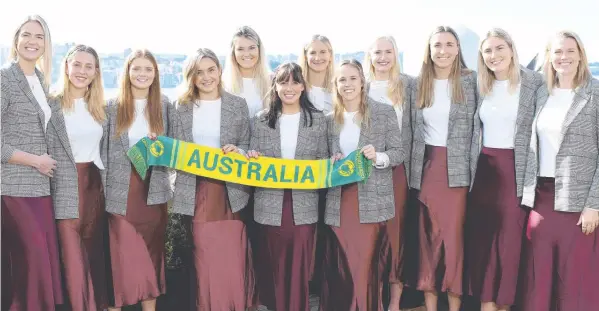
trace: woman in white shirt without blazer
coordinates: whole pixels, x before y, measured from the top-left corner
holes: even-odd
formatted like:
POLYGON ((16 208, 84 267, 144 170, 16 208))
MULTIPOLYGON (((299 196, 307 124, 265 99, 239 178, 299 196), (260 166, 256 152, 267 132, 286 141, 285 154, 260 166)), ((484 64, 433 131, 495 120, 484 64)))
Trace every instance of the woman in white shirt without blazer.
POLYGON ((106 116, 104 109, 103 86, 99 58, 97 53, 93 48, 83 45, 77 45, 70 49, 63 61, 61 71, 63 75, 58 91, 50 102, 53 112, 48 129, 48 149, 60 168, 51 180, 52 191, 66 291, 66 305, 73 310, 101 310, 108 306, 104 247, 105 217, 104 194, 100 170, 104 169, 100 154, 101 139, 103 139, 106 116))
POLYGON ((310 100, 316 108, 323 111, 325 115, 332 110, 332 97, 331 95, 333 83, 332 79, 334 72, 334 54, 332 46, 328 38, 322 35, 314 35, 311 39, 309 43, 305 45, 300 55, 299 62, 305 79, 309 88, 308 93, 310 100))
POLYGON ((389 311, 400 311, 400 300, 402 296, 403 284, 401 280, 404 251, 403 250, 403 239, 405 209, 408 196, 408 178, 410 170, 410 159, 412 136, 410 100, 413 78, 402 73, 398 59, 398 51, 395 39, 391 36, 384 36, 376 39, 366 52, 365 67, 365 75, 368 81, 368 96, 376 101, 392 106, 397 117, 402 143, 401 151, 403 156, 401 164, 393 168, 393 182, 395 205, 395 217, 388 222, 386 226, 391 244, 390 281, 390 298, 389 311))
POLYGON ((599 82, 591 76, 585 50, 577 34, 567 31, 556 33, 547 46, 544 67, 545 86, 541 90, 537 98, 537 111, 533 125, 526 172, 522 204, 532 208, 528 222, 525 249, 528 249, 525 268, 522 311, 558 310, 582 311, 596 309, 599 305, 597 290, 599 286, 599 234, 597 228, 599 224, 599 82))
POLYGON ((509 34, 503 30, 495 28, 489 31, 481 42, 478 56, 479 70, 478 75, 480 96, 474 122, 471 152, 471 176, 473 180, 468 205, 465 238, 466 243, 465 264, 465 282, 469 294, 480 299, 483 311, 509 310, 515 302, 520 260, 522 234, 527 214, 526 210, 520 207, 525 169, 536 103, 537 90, 543 86, 542 75, 520 67, 516 48, 509 34))

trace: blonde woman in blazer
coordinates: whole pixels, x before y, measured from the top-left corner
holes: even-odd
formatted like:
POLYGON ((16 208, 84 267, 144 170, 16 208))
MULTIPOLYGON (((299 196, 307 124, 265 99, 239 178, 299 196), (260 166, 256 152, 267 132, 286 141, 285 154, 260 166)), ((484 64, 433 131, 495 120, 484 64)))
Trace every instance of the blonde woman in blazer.
POLYGON ((76 45, 70 49, 62 63, 61 70, 63 74, 59 90, 50 101, 52 113, 47 133, 49 154, 58 162, 58 169, 51 180, 51 189, 59 238, 66 293, 65 306, 70 310, 85 310, 92 311, 108 308, 104 245, 105 221, 104 194, 100 170, 104 169, 100 154, 100 148, 106 123, 105 106, 99 56, 93 48, 83 45, 76 45))
POLYGON ((14 34, 10 55, 11 62, 1 69, 1 142, 1 159, 2 243, 2 256, 3 274, 2 294, 3 306, 11 310, 54 310, 56 304, 62 304, 63 299, 56 231, 50 187, 50 179, 57 170, 56 161, 47 154, 46 130, 52 111, 47 101, 47 88, 50 81, 52 50, 52 44, 46 22, 40 16, 29 16, 19 25, 14 34))
POLYGON ((158 68, 155 57, 147 50, 134 50, 126 60, 119 96, 108 101, 107 112, 108 124, 102 149, 102 161, 106 167, 103 176, 105 181, 106 207, 108 213, 108 224, 114 303, 109 310, 118 310, 124 306, 136 304, 141 301, 143 311, 155 311, 156 298, 166 292, 165 275, 165 235, 167 220, 167 201, 172 198, 173 192, 170 179, 170 171, 163 167, 152 167, 144 181, 133 167, 126 153, 140 139, 147 136, 153 138, 158 135, 169 135, 169 116, 172 112, 168 99, 160 94, 160 89, 158 68))
POLYGON ((527 242, 528 260, 526 266, 525 288, 523 294, 523 311, 560 310, 583 311, 599 307, 599 297, 596 291, 599 286, 599 234, 597 230, 599 223, 599 81, 591 77, 585 50, 577 33, 562 31, 555 35, 547 47, 544 70, 547 87, 543 87, 537 96, 537 110, 533 126, 525 177, 522 204, 532 208, 527 227, 527 242))

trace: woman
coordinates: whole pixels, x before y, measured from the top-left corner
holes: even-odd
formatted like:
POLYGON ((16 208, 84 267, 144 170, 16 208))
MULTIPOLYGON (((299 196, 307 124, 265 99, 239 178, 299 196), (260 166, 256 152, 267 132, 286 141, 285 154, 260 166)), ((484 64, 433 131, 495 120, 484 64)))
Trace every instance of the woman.
MULTIPOLYGON (((186 225, 192 234, 193 248, 192 265, 195 269, 195 287, 191 291, 196 298, 194 302, 195 310, 229 311, 234 310, 245 311, 251 302, 253 291, 253 271, 245 224, 241 221, 240 212, 248 202, 249 194, 248 187, 193 175, 182 171, 177 174, 173 207, 173 212, 186 215, 186 225)), ((215 148, 222 148, 224 153, 234 152, 243 153, 248 150, 250 137, 248 108, 244 99, 222 90, 221 76, 222 70, 218 59, 214 52, 208 49, 202 48, 188 58, 186 66, 183 72, 185 93, 178 99, 173 137, 177 139, 215 148)))
POLYGON ((236 31, 231 42, 231 50, 225 65, 225 71, 224 84, 228 92, 243 97, 247 103, 250 117, 254 117, 259 112, 265 108, 264 100, 267 94, 269 83, 269 72, 267 68, 267 61, 264 47, 261 40, 256 31, 247 26, 243 26, 236 31))
MULTIPOLYGON (((305 311, 309 310, 308 284, 313 253, 315 228, 318 218, 319 190, 302 190, 255 188, 254 199, 254 220, 258 224, 255 248, 256 258, 257 287, 259 302, 271 310, 305 311)), ((316 109, 307 97, 306 86, 300 67, 294 63, 286 63, 279 66, 274 74, 270 97, 271 107, 255 117, 251 136, 249 157, 254 158, 261 156, 302 160, 326 159, 328 150, 324 114, 316 109)))
POLYGON ((107 110, 108 125, 102 150, 105 175, 106 209, 108 213, 108 225, 114 301, 111 310, 118 310, 124 306, 136 304, 141 301, 143 311, 155 311, 156 298, 166 292, 164 271, 165 235, 167 216, 167 202, 173 194, 168 170, 163 167, 152 167, 144 181, 133 168, 126 152, 143 137, 155 138, 158 134, 168 136, 170 105, 166 97, 161 96, 158 68, 155 57, 148 50, 135 50, 126 59, 118 98, 109 100, 107 110))
POLYGON ((328 38, 322 35, 314 35, 309 43, 305 45, 301 54, 299 61, 305 80, 310 88, 308 92, 310 100, 315 106, 326 114, 332 110, 332 77, 334 73, 334 55, 331 43, 328 38))
POLYGON ((591 76, 584 47, 578 35, 572 32, 562 31, 555 35, 547 47, 544 68, 544 75, 547 86, 541 88, 537 97, 537 111, 533 124, 524 185, 522 204, 534 208, 530 214, 527 229, 527 276, 523 299, 523 310, 531 311, 550 310, 565 310, 580 311, 593 309, 599 305, 599 299, 596 290, 599 286, 599 235, 596 229, 599 223, 599 82, 591 76))
POLYGON ((104 245, 105 220, 104 194, 100 170, 105 169, 99 154, 106 118, 104 107, 103 86, 98 54, 93 48, 83 45, 76 45, 70 49, 63 61, 61 69, 62 77, 58 90, 49 103, 53 113, 47 131, 49 154, 57 161, 58 169, 51 180, 52 196, 57 224, 66 293, 66 307, 70 310, 85 310, 92 311, 105 309, 108 305, 107 296, 104 245))
POLYGON ((323 288, 321 296, 321 309, 326 310, 352 311, 359 310, 382 311, 382 278, 385 268, 389 245, 386 228, 387 221, 395 216, 392 168, 402 163, 401 135, 395 112, 391 106, 368 99, 365 89, 365 78, 361 64, 355 60, 341 62, 334 76, 335 92, 333 113, 327 116, 329 124, 328 131, 330 154, 333 161, 339 160, 357 150, 373 163, 374 167, 367 181, 328 189, 325 216, 325 223, 330 226, 324 265, 323 288))
POLYGON ((366 77, 369 82, 368 87, 368 96, 374 100, 389 105, 393 107, 400 127, 401 143, 401 156, 400 165, 393 168, 393 184, 395 204, 395 217, 387 223, 388 235, 391 243, 390 256, 391 254, 389 279, 390 287, 390 303, 388 309, 392 311, 399 311, 403 287, 401 280, 401 272, 403 264, 403 237, 405 209, 408 196, 408 179, 410 168, 410 158, 412 139, 412 133, 410 115, 410 97, 413 78, 401 73, 400 65, 397 61, 398 57, 398 49, 394 38, 390 36, 378 37, 366 53, 366 77))
POLYGON ((543 83, 541 75, 523 68, 519 64, 518 55, 513 41, 506 31, 496 28, 489 31, 481 42, 478 55, 478 76, 480 97, 474 119, 474 126, 471 149, 471 170, 472 186, 468 205, 466 226, 465 281, 470 295, 480 299, 483 311, 508 311, 515 301, 520 263, 522 236, 527 214, 520 206, 524 179, 525 167, 535 109, 536 94, 543 83))
POLYGON ((50 188, 50 179, 56 171, 56 160, 47 154, 46 128, 52 112, 47 100, 47 88, 50 83, 52 52, 52 44, 47 24, 40 16, 34 15, 26 18, 14 32, 10 55, 11 62, 1 69, 1 118, 2 122, 1 169, 2 240, 2 290, 3 310, 54 310, 56 304, 63 304, 57 237, 50 188))
POLYGON ((425 292, 425 304, 428 311, 437 311, 438 292, 448 292, 449 307, 451 311, 458 311, 461 305, 463 260, 463 229, 466 206, 466 199, 470 184, 470 145, 472 140, 473 118, 476 106, 476 73, 467 69, 462 55, 458 35, 451 27, 441 26, 435 29, 429 37, 421 70, 412 93, 412 119, 414 132, 410 180, 410 186, 420 191, 417 195, 419 203, 419 240, 420 245, 418 281, 415 288, 425 292))

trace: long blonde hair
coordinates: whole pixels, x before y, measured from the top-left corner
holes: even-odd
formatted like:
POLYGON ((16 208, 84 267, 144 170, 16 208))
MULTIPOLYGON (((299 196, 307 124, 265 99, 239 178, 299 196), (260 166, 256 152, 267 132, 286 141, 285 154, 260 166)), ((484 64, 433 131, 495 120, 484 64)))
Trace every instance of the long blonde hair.
POLYGON ((44 75, 44 82, 46 89, 51 85, 52 65, 52 42, 50 33, 49 28, 45 20, 41 16, 37 15, 31 15, 26 17, 14 32, 12 45, 11 46, 9 58, 11 60, 18 60, 18 51, 17 49, 18 39, 23 26, 27 23, 33 21, 37 22, 41 26, 44 33, 44 52, 41 57, 37 60, 36 64, 39 69, 44 75))
POLYGON ((520 77, 519 60, 515 44, 510 35, 504 30, 500 28, 494 28, 487 32, 484 39, 480 41, 478 56, 478 79, 479 91, 482 96, 485 96, 491 93, 493 89, 493 85, 496 80, 494 72, 489 69, 485 63, 482 48, 485 41, 492 37, 498 38, 504 40, 512 52, 512 58, 508 69, 509 91, 514 93, 520 81, 520 77))
POLYGON ((344 66, 349 66, 355 68, 359 73, 360 78, 362 85, 360 102, 357 117, 355 121, 362 125, 362 122, 366 128, 369 124, 369 110, 367 104, 367 94, 365 89, 366 85, 366 80, 364 74, 363 68, 360 62, 354 59, 350 60, 344 60, 338 65, 333 79, 334 83, 333 111, 334 120, 338 131, 339 131, 344 123, 344 115, 345 108, 343 104, 343 99, 338 90, 337 76, 340 69, 344 66))
POLYGON ((243 79, 235 55, 235 43, 237 38, 242 37, 254 41, 259 49, 259 58, 254 68, 254 76, 253 78, 257 86, 261 98, 264 100, 267 94, 269 87, 269 83, 268 70, 266 66, 267 61, 263 44, 257 32, 248 26, 243 26, 236 31, 231 41, 230 52, 225 63, 225 69, 224 71, 226 87, 232 93, 238 95, 243 91, 243 79))
POLYGON ((331 42, 326 36, 317 34, 312 36, 311 41, 304 45, 303 50, 299 57, 298 61, 303 73, 304 80, 307 82, 308 86, 311 86, 312 84, 309 73, 310 69, 308 62, 308 57, 307 53, 310 46, 313 42, 317 41, 321 42, 326 45, 328 50, 330 54, 330 60, 325 73, 324 89, 332 93, 333 83, 332 79, 334 74, 334 60, 335 58, 331 42))
POLYGON ((88 110, 94 119, 94 120, 101 124, 105 119, 105 107, 103 87, 99 56, 95 50, 89 46, 79 44, 71 48, 63 60, 61 66, 61 78, 56 93, 52 96, 60 101, 63 111, 72 111, 74 108, 74 98, 70 90, 72 86, 67 71, 69 62, 74 57, 76 53, 88 53, 94 57, 96 75, 86 90, 84 97, 88 110))
POLYGON ((464 92, 461 83, 460 77, 471 72, 467 67, 464 60, 459 37, 453 28, 446 26, 437 26, 429 36, 427 42, 422 65, 419 76, 418 85, 417 107, 421 109, 431 107, 433 103, 434 83, 435 76, 434 65, 430 50, 430 41, 433 35, 446 32, 451 34, 455 37, 458 47, 459 52, 455 59, 450 72, 449 79, 451 86, 451 103, 462 103, 464 100, 464 92))
MULTIPOLYGON (((562 38, 560 39, 571 38, 577 43, 577 47, 580 55, 580 60, 578 66, 576 75, 573 81, 573 88, 575 89, 587 83, 587 82, 591 76, 588 60, 584 46, 579 36, 575 32, 569 31, 560 31, 552 38, 555 39, 562 38)), ((553 67, 551 60, 551 51, 553 40, 550 40, 547 45, 545 51, 545 62, 543 68, 543 72, 545 76, 548 90, 551 93, 554 88, 559 86, 559 82, 556 71, 553 67)))
POLYGON ((117 100, 118 104, 117 112, 116 137, 129 130, 135 118, 135 104, 133 95, 131 90, 132 86, 129 73, 132 62, 138 58, 146 58, 152 63, 155 73, 154 79, 149 89, 149 93, 147 101, 147 107, 145 110, 145 116, 149 124, 150 130, 158 135, 163 134, 164 130, 162 107, 162 100, 158 67, 156 59, 151 52, 145 49, 139 49, 132 52, 128 57, 124 65, 122 77, 117 100))
POLYGON ((219 94, 222 94, 222 68, 216 54, 211 50, 207 48, 199 48, 195 53, 188 56, 182 73, 183 79, 180 88, 184 90, 182 94, 178 99, 178 104, 187 104, 192 103, 199 99, 199 90, 195 83, 197 76, 197 67, 200 61, 204 58, 208 58, 215 62, 218 69, 221 73, 221 77, 219 77, 218 86, 219 94))
POLYGON ((387 92, 387 96, 391 99, 395 108, 403 105, 404 94, 404 86, 400 77, 401 75, 401 66, 398 60, 398 53, 399 53, 396 42, 393 36, 381 36, 376 38, 365 53, 365 58, 364 62, 365 68, 365 76, 370 81, 375 81, 375 69, 372 63, 371 51, 378 40, 385 40, 391 43, 392 45, 395 56, 395 61, 393 66, 390 70, 390 74, 387 92))

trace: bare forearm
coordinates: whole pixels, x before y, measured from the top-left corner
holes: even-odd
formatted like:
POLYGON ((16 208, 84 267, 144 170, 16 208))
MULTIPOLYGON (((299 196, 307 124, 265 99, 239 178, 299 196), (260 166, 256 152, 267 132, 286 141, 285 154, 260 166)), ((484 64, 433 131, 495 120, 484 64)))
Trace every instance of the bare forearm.
POLYGON ((13 164, 28 166, 35 167, 33 168, 38 168, 39 166, 39 156, 33 154, 18 150, 15 150, 10 158, 9 157, 8 163, 13 164))

